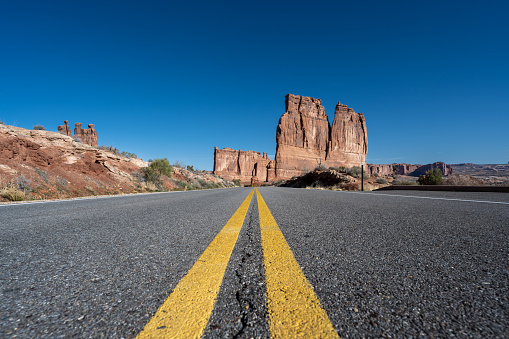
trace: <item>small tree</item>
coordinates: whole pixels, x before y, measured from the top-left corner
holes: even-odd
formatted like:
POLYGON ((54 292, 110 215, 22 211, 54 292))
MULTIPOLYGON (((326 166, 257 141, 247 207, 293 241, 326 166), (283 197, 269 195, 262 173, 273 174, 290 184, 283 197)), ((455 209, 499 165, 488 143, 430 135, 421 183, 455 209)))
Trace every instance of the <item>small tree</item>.
POLYGON ((33 126, 33 130, 45 130, 47 129, 43 126, 39 124, 33 126))
POLYGON ((437 169, 432 169, 427 171, 425 175, 420 175, 418 179, 418 183, 421 185, 437 185, 441 183, 442 181, 442 172, 440 169, 436 168, 437 169))
POLYGON ((171 179, 173 168, 169 163, 169 161, 165 158, 163 159, 156 159, 148 166, 141 169, 141 172, 147 182, 152 182, 155 184, 160 184, 160 179, 161 175, 164 175, 171 179))
MULTIPOLYGON (((356 178, 360 178, 362 173, 362 171, 361 167, 357 166, 354 166, 348 170, 347 173, 348 174, 356 178)), ((369 174, 364 171, 364 178, 369 178, 369 174)))

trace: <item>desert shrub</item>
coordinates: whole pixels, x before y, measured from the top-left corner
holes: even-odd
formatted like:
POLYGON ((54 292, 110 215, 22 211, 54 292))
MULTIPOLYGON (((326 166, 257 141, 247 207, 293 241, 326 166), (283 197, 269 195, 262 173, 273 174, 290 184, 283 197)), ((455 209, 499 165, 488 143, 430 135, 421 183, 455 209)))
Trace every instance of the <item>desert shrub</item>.
POLYGON ((393 181, 393 185, 415 185, 418 184, 414 181, 402 179, 398 179, 393 181))
POLYGON ((145 182, 145 178, 143 174, 137 171, 133 171, 131 174, 135 180, 139 181, 140 182, 145 182))
POLYGON ((442 172, 440 169, 436 168, 437 169, 428 170, 424 176, 420 175, 417 181, 420 185, 437 185, 441 183, 442 181, 442 172))
POLYGON ((374 173, 373 175, 378 178, 379 176, 379 174, 378 173, 374 173))
POLYGON ((58 177, 56 179, 56 183, 61 186, 67 186, 69 182, 64 178, 58 177))
POLYGON ((234 179, 232 180, 235 186, 241 186, 241 183, 239 179, 234 179))
POLYGON ((442 183, 443 185, 464 186, 481 186, 483 185, 483 181, 474 177, 467 175, 452 175, 443 180, 442 183))
POLYGON ((173 168, 169 163, 169 161, 165 158, 163 159, 156 159, 152 162, 151 162, 149 166, 145 167, 140 170, 145 179, 145 181, 155 183, 153 184, 160 185, 161 183, 160 179, 162 175, 168 176, 166 177, 171 178, 172 174, 173 168))
POLYGON ((115 147, 113 146, 101 146, 103 145, 96 147, 99 149, 111 152, 117 155, 121 155, 120 151, 115 147))
MULTIPOLYGON (((354 166, 348 170, 347 173, 348 174, 356 178, 360 178, 362 173, 362 171, 361 167, 357 166, 354 166)), ((369 176, 364 170, 364 178, 369 178, 369 176)))
POLYGON ((43 126, 39 124, 33 126, 33 130, 45 130, 47 129, 43 126))
POLYGON ((132 158, 136 159, 137 157, 137 155, 133 153, 124 151, 123 150, 120 154, 125 157, 128 158, 132 158))
POLYGON ((74 137, 73 140, 76 142, 80 142, 81 144, 82 140, 78 137, 74 137))
POLYGON ((194 172, 194 167, 189 165, 187 165, 187 170, 190 171, 194 172))
POLYGON ((183 169, 187 168, 186 167, 186 166, 183 162, 177 161, 175 161, 172 166, 175 167, 183 169))
POLYGON ((0 189, 0 196, 1 196, 11 201, 23 201, 28 199, 28 198, 27 194, 23 191, 17 188, 15 184, 11 183, 0 189))
POLYGON ((351 191, 359 191, 360 189, 360 185, 359 183, 355 183, 351 182, 353 183, 347 183, 340 186, 340 187, 342 190, 351 191))
POLYGON ((19 175, 14 181, 17 188, 25 193, 27 193, 29 190, 30 192, 30 186, 32 182, 32 180, 27 178, 23 175, 19 175))
POLYGON ((382 184, 387 184, 387 180, 383 178, 378 178, 376 181, 377 183, 382 184))
POLYGON ((190 190, 194 189, 194 187, 186 182, 182 180, 174 179, 173 178, 173 182, 177 185, 177 189, 184 190, 190 190))
POLYGON ((341 173, 347 173, 347 171, 345 167, 343 166, 335 167, 331 166, 330 168, 329 166, 329 170, 334 170, 341 173))
POLYGON ((47 183, 49 182, 49 177, 47 173, 47 172, 36 167, 34 169, 39 176, 47 183))
POLYGON ((145 188, 150 191, 157 191, 158 189, 158 187, 152 182, 146 182, 145 184, 145 188))
POLYGON ((317 171, 324 171, 328 169, 326 165, 324 164, 318 164, 320 165, 316 166, 314 170, 317 171))
POLYGON ((1 119, 0 121, 0 125, 4 125, 4 123, 1 119))

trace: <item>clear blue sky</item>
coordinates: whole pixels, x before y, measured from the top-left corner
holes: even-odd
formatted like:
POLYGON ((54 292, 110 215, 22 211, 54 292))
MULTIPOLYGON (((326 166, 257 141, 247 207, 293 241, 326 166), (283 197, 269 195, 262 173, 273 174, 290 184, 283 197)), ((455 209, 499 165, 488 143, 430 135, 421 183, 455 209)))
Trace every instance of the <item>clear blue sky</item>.
POLYGON ((274 155, 276 126, 284 108, 284 96, 288 93, 321 98, 331 124, 337 100, 366 115, 369 142, 368 163, 416 163, 443 162, 508 163, 509 157, 509 1, 504 1, 237 1, 43 1, 3 0, 0 5, 0 121, 28 129, 38 123, 53 131, 64 121, 94 123, 99 134, 99 143, 135 153, 144 159, 167 158, 172 162, 178 160, 201 169, 212 170, 214 146, 263 152, 274 155))

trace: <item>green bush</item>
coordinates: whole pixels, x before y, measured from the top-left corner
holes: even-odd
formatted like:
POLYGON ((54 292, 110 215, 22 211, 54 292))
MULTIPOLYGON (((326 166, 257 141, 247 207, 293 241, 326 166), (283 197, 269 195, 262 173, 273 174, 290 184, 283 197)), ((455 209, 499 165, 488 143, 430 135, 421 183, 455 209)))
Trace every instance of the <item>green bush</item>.
POLYGON ((149 166, 145 167, 140 170, 143 176, 147 182, 151 182, 157 185, 160 185, 161 181, 160 179, 162 175, 164 175, 171 179, 173 168, 165 157, 164 159, 156 159, 152 162, 151 162, 149 166))
POLYGON ((376 181, 377 183, 382 184, 386 184, 387 182, 387 180, 383 178, 378 178, 376 181))
POLYGON ((127 158, 132 158, 136 159, 137 157, 137 155, 133 153, 124 151, 123 152, 122 150, 121 155, 127 158))
POLYGON ((193 172, 194 172, 194 167, 189 165, 187 165, 187 170, 193 172))
MULTIPOLYGON (((356 178, 360 178, 362 173, 362 171, 361 167, 357 166, 354 166, 348 170, 347 173, 348 174, 356 178)), ((364 178, 369 178, 369 176, 364 170, 364 178)))
POLYGON ((420 185, 439 185, 442 181, 442 172, 440 169, 436 168, 437 169, 428 170, 424 176, 420 175, 417 181, 420 185))
POLYGON ((33 130, 45 130, 47 129, 43 126, 39 124, 33 126, 33 130))
POLYGON ((241 183, 239 179, 234 179, 232 180, 236 187, 237 186, 241 186, 241 183))

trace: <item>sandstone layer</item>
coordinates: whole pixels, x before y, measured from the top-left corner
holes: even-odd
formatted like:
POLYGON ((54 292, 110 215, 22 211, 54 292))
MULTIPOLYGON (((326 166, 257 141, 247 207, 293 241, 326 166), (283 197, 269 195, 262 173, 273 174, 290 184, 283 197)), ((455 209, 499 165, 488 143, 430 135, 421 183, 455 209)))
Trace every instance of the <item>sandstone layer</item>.
POLYGON ((97 132, 94 128, 95 124, 89 124, 87 129, 82 129, 82 123, 75 123, 74 136, 72 134, 67 120, 65 120, 63 125, 58 126, 58 131, 61 133, 71 137, 78 138, 84 143, 91 146, 98 146, 98 136, 97 132))

